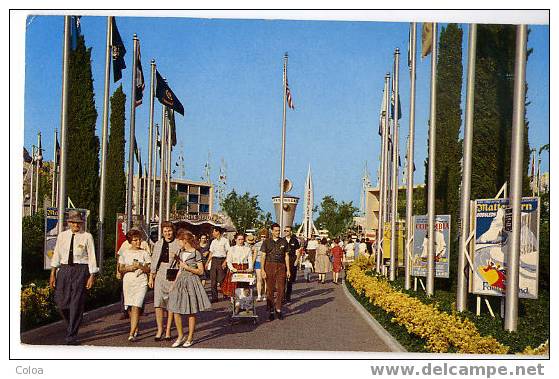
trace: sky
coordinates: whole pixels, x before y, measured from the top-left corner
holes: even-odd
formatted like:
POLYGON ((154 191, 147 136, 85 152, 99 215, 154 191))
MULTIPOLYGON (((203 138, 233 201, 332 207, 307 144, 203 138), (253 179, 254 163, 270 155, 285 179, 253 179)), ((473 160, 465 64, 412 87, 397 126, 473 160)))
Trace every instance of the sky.
MULTIPOLYGON (((287 109, 286 176, 294 183, 290 195, 302 197, 294 222, 301 222, 304 188, 308 165, 312 168, 315 205, 327 194, 359 207, 362 176, 366 162, 373 185, 377 185, 380 145, 378 122, 385 74, 392 71, 395 47, 400 49, 400 94, 403 114, 400 123, 400 150, 404 151, 409 123, 409 75, 406 61, 409 23, 378 22, 212 19, 157 17, 117 17, 116 21, 127 50, 126 59, 127 68, 118 84, 111 81, 110 94, 121 84, 127 96, 126 112, 127 128, 130 117, 130 99, 133 43, 132 36, 137 33, 140 43, 146 87, 143 104, 136 109, 136 137, 142 153, 142 161, 147 163, 150 60, 155 59, 157 68, 184 106, 185 116, 176 115, 178 144, 173 153, 173 162, 184 152, 186 179, 201 180, 209 153, 212 181, 216 184, 222 160, 226 163, 227 189, 258 196, 262 210, 273 212, 271 197, 279 193, 283 98, 283 54, 289 53, 288 76, 295 110, 287 109)), ((54 128, 60 127, 63 25, 62 16, 37 16, 27 18, 25 59, 24 145, 30 152, 40 130, 45 160, 53 159, 54 128)), ((534 50, 527 63, 529 139, 530 145, 537 148, 549 141, 549 26, 531 26, 528 44, 534 50)), ((87 46, 92 48, 92 65, 97 113, 97 136, 101 135, 106 29, 106 16, 83 16, 80 22, 87 46)), ((426 156, 430 60, 417 58, 415 163, 418 168, 415 175, 415 184, 424 182, 423 162, 426 156)), ((467 25, 463 25, 463 104, 466 78, 467 25)), ((161 121, 161 105, 156 101, 154 121, 161 121)), ((549 156, 542 155, 542 171, 548 171, 549 156)))

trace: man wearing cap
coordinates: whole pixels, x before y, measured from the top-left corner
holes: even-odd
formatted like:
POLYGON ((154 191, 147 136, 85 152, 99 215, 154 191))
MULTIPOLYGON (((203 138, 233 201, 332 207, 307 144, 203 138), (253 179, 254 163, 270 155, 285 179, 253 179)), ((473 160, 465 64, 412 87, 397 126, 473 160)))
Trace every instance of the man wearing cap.
POLYGON ((54 289, 54 299, 67 325, 65 342, 69 345, 77 344, 77 336, 84 310, 86 289, 91 289, 94 283, 94 275, 99 271, 96 260, 94 242, 92 235, 82 229, 83 219, 78 211, 70 210, 67 219, 69 228, 58 235, 51 263, 50 287, 54 289))

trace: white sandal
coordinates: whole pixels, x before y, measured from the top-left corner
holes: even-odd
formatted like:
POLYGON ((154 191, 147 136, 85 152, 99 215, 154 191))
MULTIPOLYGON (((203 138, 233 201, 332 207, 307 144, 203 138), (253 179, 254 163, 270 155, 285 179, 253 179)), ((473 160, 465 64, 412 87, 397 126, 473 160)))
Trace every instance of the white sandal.
POLYGON ((178 338, 172 345, 173 349, 174 348, 178 347, 183 344, 186 337, 181 337, 183 338, 178 338))
POLYGON ((183 347, 189 347, 194 343, 193 339, 192 341, 186 340, 183 345, 183 347))

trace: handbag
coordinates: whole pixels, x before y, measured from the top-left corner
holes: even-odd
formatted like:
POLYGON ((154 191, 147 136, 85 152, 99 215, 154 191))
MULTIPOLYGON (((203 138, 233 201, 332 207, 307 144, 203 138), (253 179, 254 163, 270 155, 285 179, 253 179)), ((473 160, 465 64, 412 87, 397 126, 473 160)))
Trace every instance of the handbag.
POLYGON ((179 270, 176 266, 177 260, 175 259, 172 263, 170 267, 167 269, 166 274, 166 279, 169 281, 175 281, 176 278, 179 270))

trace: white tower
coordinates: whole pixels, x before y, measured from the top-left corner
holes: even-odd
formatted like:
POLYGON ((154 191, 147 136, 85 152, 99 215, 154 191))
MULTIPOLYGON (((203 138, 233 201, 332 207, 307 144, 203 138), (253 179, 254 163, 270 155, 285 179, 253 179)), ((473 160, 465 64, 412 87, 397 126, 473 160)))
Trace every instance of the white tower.
POLYGON ((313 234, 318 236, 318 231, 313 222, 313 208, 314 204, 313 193, 313 188, 311 172, 310 163, 309 165, 308 172, 305 186, 304 201, 303 220, 301 225, 297 232, 297 235, 304 237, 308 239, 312 238, 313 234))

